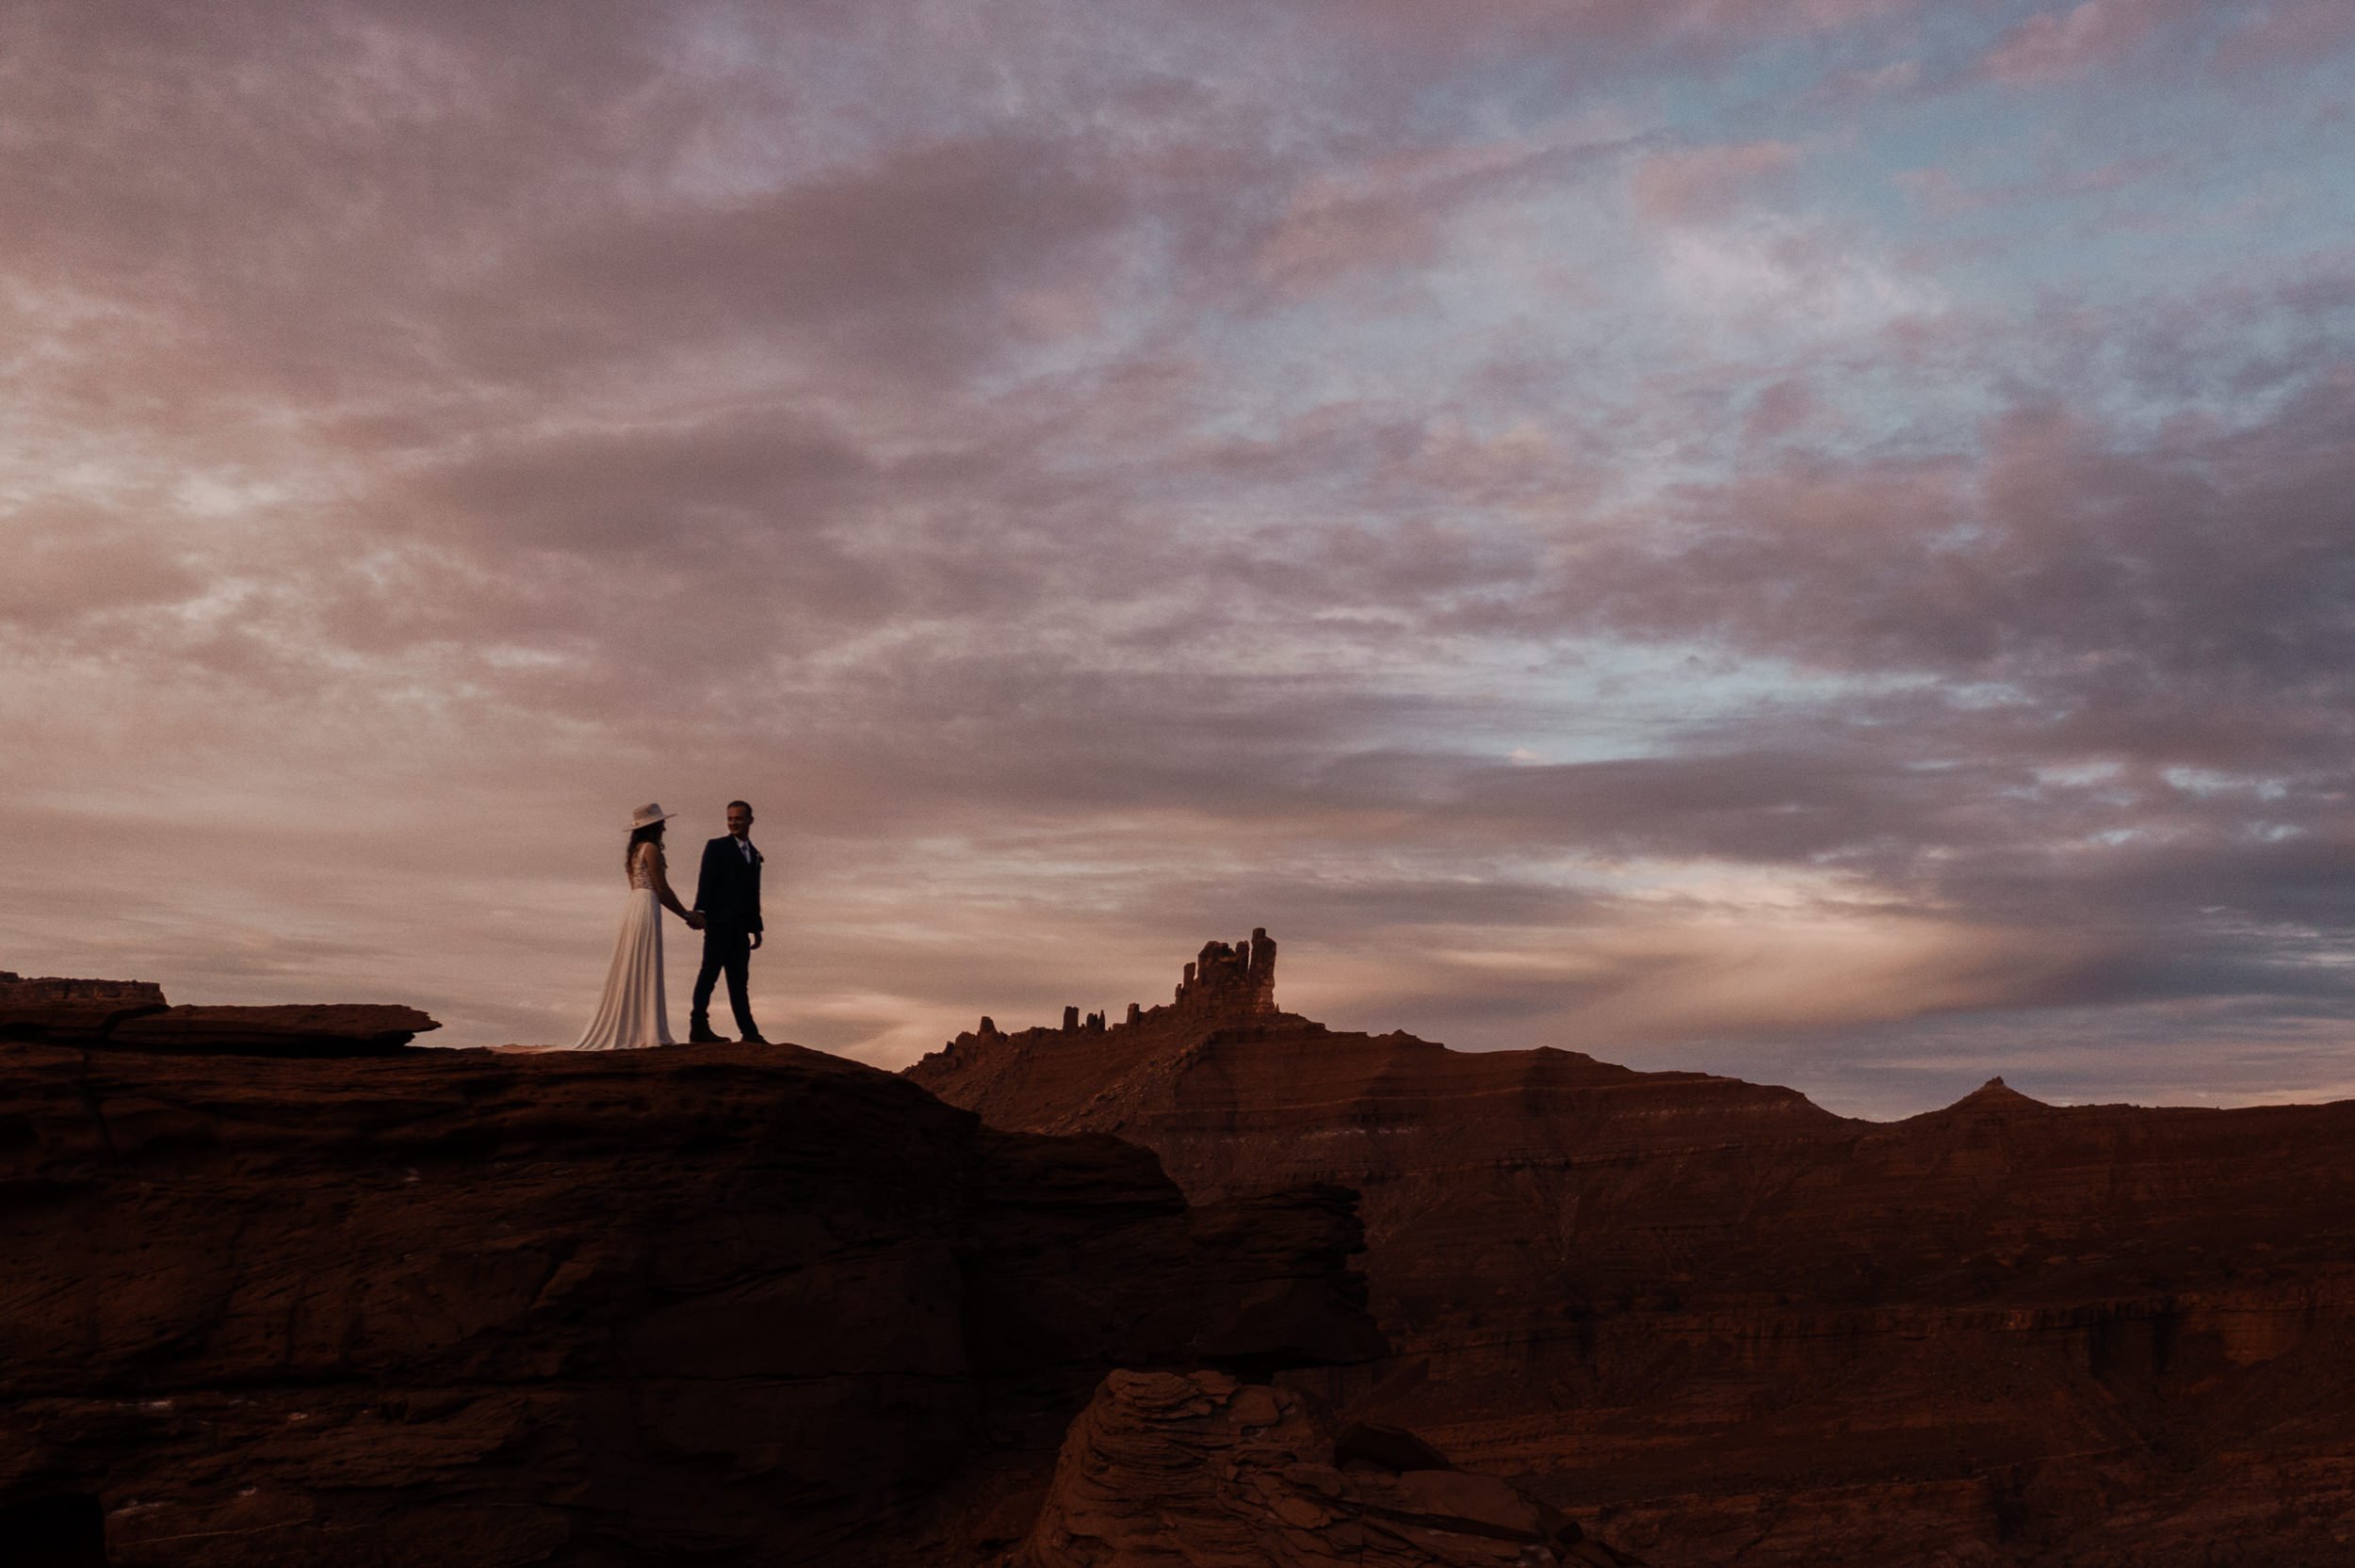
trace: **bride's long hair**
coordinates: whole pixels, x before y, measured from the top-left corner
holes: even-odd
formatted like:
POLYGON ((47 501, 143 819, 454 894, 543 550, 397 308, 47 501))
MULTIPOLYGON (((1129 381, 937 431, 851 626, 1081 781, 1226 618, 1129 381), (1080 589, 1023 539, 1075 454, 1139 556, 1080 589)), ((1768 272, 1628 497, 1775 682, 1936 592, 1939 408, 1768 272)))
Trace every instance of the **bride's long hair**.
POLYGON ((663 835, 664 823, 659 820, 633 830, 625 846, 625 874, 634 866, 636 851, 640 844, 654 843, 658 847, 663 835))

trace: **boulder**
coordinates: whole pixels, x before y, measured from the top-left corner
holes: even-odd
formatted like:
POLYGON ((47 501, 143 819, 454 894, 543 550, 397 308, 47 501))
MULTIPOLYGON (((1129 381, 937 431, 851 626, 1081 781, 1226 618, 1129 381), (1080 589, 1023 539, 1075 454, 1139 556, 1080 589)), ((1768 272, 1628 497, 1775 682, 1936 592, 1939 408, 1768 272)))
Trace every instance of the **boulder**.
POLYGON ((1296 1390, 1242 1383, 1217 1372, 1149 1373, 1124 1370, 1110 1373, 1068 1434, 1035 1522, 1013 1560, 1016 1568, 1096 1568, 1161 1561, 1276 1568, 1515 1568, 1539 1564, 1633 1565, 1638 1560, 1591 1539, 1557 1511, 1500 1478, 1449 1469, 1367 1473, 1337 1465, 1332 1419, 1313 1398, 1296 1390))

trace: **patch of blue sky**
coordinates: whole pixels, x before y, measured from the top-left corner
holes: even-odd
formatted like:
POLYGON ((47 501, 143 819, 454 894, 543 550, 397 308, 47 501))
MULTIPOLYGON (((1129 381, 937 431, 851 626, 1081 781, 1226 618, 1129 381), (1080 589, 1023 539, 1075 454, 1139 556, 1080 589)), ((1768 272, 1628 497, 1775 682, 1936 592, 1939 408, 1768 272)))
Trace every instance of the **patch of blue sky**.
MULTIPOLYGON (((1663 285, 1658 252, 1639 237, 1614 184, 1588 179, 1454 214, 1437 259, 1419 267, 1346 279, 1326 291, 1259 312, 1208 312, 1185 324, 1190 346, 1221 367, 1222 380, 1240 396, 1226 402, 1210 429, 1244 435, 1311 409, 1347 403, 1411 408, 1444 402, 1468 420, 1500 416, 1496 395, 1476 396, 1469 385, 1502 361, 1550 366, 1541 393, 1605 409, 1641 396, 1659 373, 1695 363, 1694 319, 1663 285)), ((1760 313, 1739 323, 1731 344, 1766 363, 1761 374, 1780 373, 1780 362, 1823 345, 1822 320, 1810 315, 1760 313)))
POLYGON ((1548 216, 1521 208, 1502 234, 1458 232, 1446 256, 1411 275, 1369 283, 1369 289, 1392 289, 1415 310, 1368 312, 1356 293, 1313 298, 1264 315, 1210 316, 1196 322, 1193 347, 1219 364, 1226 396, 1206 424, 1204 433, 1253 440, 1316 410, 1351 407, 1410 418, 1443 412, 1490 435, 1528 416, 1531 402, 1578 423, 1644 396, 1647 379, 1686 359, 1646 282, 1648 267, 1635 248, 1588 238, 1594 205, 1581 202, 1572 212, 1548 216), (1508 399, 1478 388, 1483 373, 1504 359, 1550 361, 1543 385, 1508 399), (1549 298, 1546 268, 1572 268, 1608 297, 1593 304, 1549 298), (1536 227, 1551 229, 1557 248, 1546 254, 1536 227))
MULTIPOLYGON (((1787 111, 1762 126, 1755 105, 1821 64, 1812 46, 1791 46, 1743 75, 1750 110, 1727 87, 1690 85, 1660 100, 1668 131, 1683 141, 1787 132, 1809 147, 1794 202, 1772 208, 1767 224, 1723 226, 1684 241, 1688 283, 1724 283, 1727 299, 1678 298, 1663 242, 1640 232, 1615 170, 1584 170, 1555 182, 1515 186, 1451 215, 1439 256, 1428 265, 1345 273, 1321 291, 1270 305, 1155 308, 1150 297, 1169 260, 1132 265, 1102 333, 1031 351, 1027 373, 1080 374, 1160 333, 1218 369, 1194 438, 1280 448, 1288 425, 1323 416, 1358 428, 1448 420, 1483 438, 1535 419, 1540 431, 1608 440, 1604 499, 1622 504, 1729 473, 1740 455, 1738 413, 1761 387, 1796 373, 1835 416, 1808 434, 1814 452, 1940 455, 1970 447, 1977 426, 2023 393, 2074 398, 2083 411, 2145 432, 2184 409, 2249 415, 2249 364, 2312 348, 2314 317, 2282 315, 2201 328, 2195 312, 2201 289, 2346 237, 2344 182, 2266 214, 2257 235, 2207 218, 2250 173, 2288 163, 2301 190, 2344 159, 2352 127, 2323 146, 2285 149, 2280 130, 2249 132, 2244 107, 2224 91, 2147 95, 1973 87, 1872 112, 1873 135, 1846 137, 1837 115, 1787 111), (1959 311, 1986 324, 1966 351, 1920 364, 1884 353, 1876 333, 1912 309, 1959 311), (1964 188, 2015 191, 1981 212, 1926 212, 1897 176, 1942 168, 1964 188), (2126 372, 2152 315, 2174 309, 2191 341, 2162 381, 2126 372), (2065 188, 2106 162, 2201 150, 2117 191, 2065 188), (1767 270, 1775 248, 1810 239, 1827 255, 1824 273, 1802 287, 1767 270), (2194 241, 2108 221, 2121 209, 2190 215, 2194 241), (2091 338, 2039 330, 2039 311, 2092 310, 2091 338), (1501 392, 1482 376, 1503 360, 1538 367, 1501 392), (1677 401, 1676 377, 1713 389, 1714 406, 1677 401)), ((1486 133, 1519 116, 1533 126, 1567 106, 1543 87, 1551 66, 1521 67, 1514 114, 1482 110, 1486 133)), ((1338 506, 1359 477, 1342 469, 1316 487, 1338 506)))
POLYGON ((2244 267, 2251 258, 2345 241, 2355 197, 2344 176, 2355 124, 2317 125, 2308 108, 2268 90, 2265 114, 2230 88, 2155 93, 2140 89, 2024 94, 1980 88, 1967 97, 1976 112, 1925 110, 1914 122, 1915 136, 1938 125, 1941 145, 1932 159, 1900 137, 1877 136, 1857 144, 1852 157, 1879 163, 1892 174, 1908 171, 1891 154, 1903 151, 1914 169, 1938 169, 1953 181, 1943 213, 1925 198, 1919 224, 1927 234, 2004 244, 1978 248, 1968 270, 1990 292, 2010 296, 2077 283, 2102 283, 2105 293, 2192 285, 2244 267))
POLYGON ((1398 737, 1418 746, 1501 756, 1519 763, 1572 764, 1669 754, 1703 746, 1732 723, 1777 710, 1814 711, 1919 684, 1908 677, 1825 672, 1771 658, 1735 657, 1694 645, 1590 638, 1543 645, 1521 639, 1498 639, 1461 644, 1443 658, 1428 658, 1386 677, 1389 691, 1432 701, 1413 706, 1414 734, 1398 737))

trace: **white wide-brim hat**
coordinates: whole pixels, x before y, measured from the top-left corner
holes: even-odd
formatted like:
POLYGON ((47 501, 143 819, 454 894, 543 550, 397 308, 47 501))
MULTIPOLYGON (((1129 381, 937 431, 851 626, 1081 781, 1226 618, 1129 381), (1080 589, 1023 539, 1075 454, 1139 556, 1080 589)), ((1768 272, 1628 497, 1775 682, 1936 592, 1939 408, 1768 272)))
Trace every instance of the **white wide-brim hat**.
POLYGON ((631 828, 633 832, 654 823, 665 820, 674 814, 666 813, 657 802, 650 802, 636 809, 633 815, 631 828))

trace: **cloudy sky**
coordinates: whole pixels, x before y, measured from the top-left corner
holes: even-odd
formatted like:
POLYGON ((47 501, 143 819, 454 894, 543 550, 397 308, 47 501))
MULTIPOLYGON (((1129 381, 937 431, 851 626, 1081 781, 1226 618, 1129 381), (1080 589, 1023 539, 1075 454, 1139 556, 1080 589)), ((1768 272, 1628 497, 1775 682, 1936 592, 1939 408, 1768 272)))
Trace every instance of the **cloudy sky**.
MULTIPOLYGON (((451 1045, 572 1038, 609 959, 628 810, 650 798, 684 814, 674 862, 750 797, 772 882, 755 1000, 768 1033, 898 1066, 988 1010, 1007 1025, 1161 998, 1204 939, 1274 930, 1287 1004, 1339 1025, 1786 1081, 1843 1112, 1909 1114, 1999 1074, 2045 1097, 2226 1103, 2355 1091, 2355 10, 2343 0, 1084 0, 182 5, 15 0, 0 35, 0 969, 157 978, 179 1001, 399 999, 430 1008, 451 1045)), ((674 1026, 695 954, 670 927, 674 1026)))

